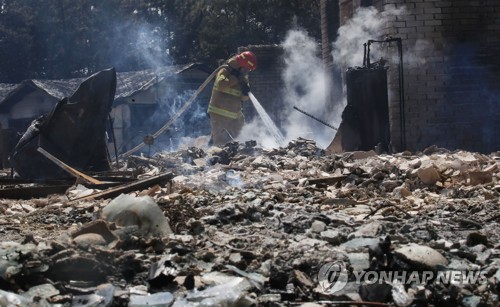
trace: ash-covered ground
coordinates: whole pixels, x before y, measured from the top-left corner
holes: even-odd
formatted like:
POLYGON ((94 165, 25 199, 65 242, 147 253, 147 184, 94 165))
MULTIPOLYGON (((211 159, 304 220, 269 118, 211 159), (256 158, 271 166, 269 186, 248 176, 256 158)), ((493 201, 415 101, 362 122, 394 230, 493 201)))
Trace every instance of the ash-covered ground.
POLYGON ((500 288, 500 153, 483 154, 432 147, 417 153, 377 154, 373 152, 356 152, 328 155, 312 141, 298 138, 283 148, 268 150, 256 147, 254 143, 230 143, 222 148, 189 148, 171 153, 159 153, 150 158, 133 156, 122 162, 122 170, 141 171, 140 179, 172 171, 175 177, 168 183, 105 200, 73 200, 97 192, 79 184, 69 189, 66 194, 31 200, 0 200, 0 306, 319 306, 323 305, 420 306, 490 306, 498 304, 500 288))

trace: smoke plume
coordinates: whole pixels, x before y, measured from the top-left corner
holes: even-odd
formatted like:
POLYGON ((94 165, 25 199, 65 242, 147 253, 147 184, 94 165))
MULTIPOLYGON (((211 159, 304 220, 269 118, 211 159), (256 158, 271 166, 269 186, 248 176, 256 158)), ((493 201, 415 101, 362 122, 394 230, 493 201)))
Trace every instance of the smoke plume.
MULTIPOLYGON (((285 68, 282 74, 282 78, 285 84, 281 99, 285 104, 280 111, 284 120, 280 123, 285 136, 285 141, 288 142, 299 137, 315 140, 320 147, 327 147, 333 138, 335 131, 297 111, 293 107, 295 106, 327 122, 329 118, 325 117, 326 90, 329 82, 320 57, 319 56, 319 45, 302 30, 290 30, 282 44, 285 55, 285 68)), ((279 145, 273 137, 268 134, 266 128, 257 117, 253 122, 247 124, 241 134, 245 140, 252 139, 259 141, 263 147, 275 147, 279 145)))
MULTIPOLYGON (((323 67, 319 52, 318 44, 303 31, 299 30, 290 30, 282 43, 285 53, 285 68, 282 74, 285 89, 281 98, 285 105, 280 111, 282 122, 278 123, 285 135, 287 142, 300 137, 315 140, 318 146, 326 148, 330 143, 335 135, 336 131, 295 110, 294 106, 326 122, 335 127, 339 127, 341 110, 346 103, 345 94, 341 101, 327 101, 327 92, 331 81, 328 74, 323 67), (331 103, 335 106, 341 105, 333 114, 326 114, 327 103, 331 103)), ((363 44, 370 40, 382 40, 390 34, 391 22, 396 21, 398 16, 409 13, 404 7, 398 8, 388 8, 380 13, 375 7, 358 8, 352 18, 339 28, 337 40, 333 44, 332 53, 333 63, 340 72, 349 67, 362 66, 364 53, 363 44)), ((240 140, 255 139, 264 147, 278 147, 277 141, 267 131, 259 117, 250 122, 243 129, 240 140)), ((426 40, 417 40, 414 46, 403 45, 405 54, 405 65, 410 67, 424 64, 426 60, 424 56, 434 46, 426 40)), ((399 65, 398 52, 394 45, 384 44, 372 44, 370 49, 372 62, 384 58, 391 65, 399 65)), ((343 84, 336 88, 344 88, 343 84)), ((397 33, 392 36, 397 37, 397 33)))
MULTIPOLYGON (((388 9, 382 12, 373 7, 364 7, 358 9, 352 18, 347 21, 344 25, 339 28, 337 40, 333 44, 332 55, 335 65, 347 68, 348 67, 361 66, 363 63, 363 44, 372 39, 381 39, 380 35, 384 34, 389 22, 404 12, 404 8, 394 9, 388 9)), ((373 58, 377 59, 381 56, 381 51, 376 46, 372 46, 375 47, 371 50, 373 58)))
MULTIPOLYGON (((398 33, 392 33, 391 22, 396 21, 399 16, 409 14, 409 12, 404 6, 399 8, 387 8, 383 11, 379 11, 374 7, 364 7, 357 9, 352 18, 339 28, 337 40, 332 45, 332 57, 335 65, 344 69, 349 67, 362 66, 363 62, 364 49, 364 45, 369 40, 382 40, 388 36, 398 37, 398 33)), ((409 46, 404 42, 404 50, 405 64, 411 67, 421 65, 426 62, 425 55, 429 53, 434 47, 430 41, 422 39, 417 39, 414 45, 409 46)), ((391 64, 397 64, 399 60, 397 49, 393 48, 387 44, 372 44, 370 48, 372 62, 383 58, 391 64)))
POLYGON ((323 67, 322 61, 319 55, 319 45, 303 31, 294 30, 289 32, 283 44, 285 52, 285 69, 282 75, 285 85, 285 90, 283 94, 283 99, 287 105, 285 110, 286 120, 283 126, 286 133, 287 140, 291 140, 301 137, 315 140, 319 146, 325 147, 329 145, 334 135, 334 131, 311 118, 293 109, 294 106, 328 122, 330 118, 325 118, 326 102, 326 92, 329 85, 329 79, 323 67))

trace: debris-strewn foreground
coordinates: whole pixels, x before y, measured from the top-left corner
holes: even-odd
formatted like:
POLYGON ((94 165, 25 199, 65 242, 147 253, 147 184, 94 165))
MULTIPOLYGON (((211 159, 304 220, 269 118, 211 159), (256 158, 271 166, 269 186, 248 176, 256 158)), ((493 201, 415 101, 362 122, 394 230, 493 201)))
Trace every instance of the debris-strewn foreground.
POLYGON ((497 304, 500 290, 500 154, 495 152, 489 155, 460 151, 451 152, 433 147, 416 154, 407 152, 390 155, 361 152, 327 155, 310 140, 298 139, 285 148, 264 150, 249 142, 245 144, 231 143, 222 148, 201 149, 193 147, 173 153, 158 154, 151 158, 130 156, 125 168, 142 169, 142 178, 172 171, 176 175, 171 183, 106 200, 74 201, 69 200, 96 192, 79 185, 72 187, 66 194, 25 201, 2 201, 0 207, 0 306, 128 306, 288 306, 334 304, 350 305, 370 302, 372 306, 395 305, 457 305, 472 306, 497 304), (405 283, 372 280, 376 273, 393 271, 422 274, 443 272, 480 273, 482 278, 468 281, 423 280, 416 275, 405 283), (336 274, 323 275, 319 272, 333 262, 347 273, 342 289, 333 288, 336 274), (371 272, 371 278, 356 279, 363 273, 371 272))

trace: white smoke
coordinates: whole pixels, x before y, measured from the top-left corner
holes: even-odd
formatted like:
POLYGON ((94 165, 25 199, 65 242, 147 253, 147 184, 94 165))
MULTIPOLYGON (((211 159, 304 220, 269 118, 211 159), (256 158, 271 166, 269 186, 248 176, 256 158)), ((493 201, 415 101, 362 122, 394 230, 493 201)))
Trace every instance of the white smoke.
MULTIPOLYGON (((363 44, 372 39, 383 39, 382 34, 387 32, 386 30, 390 21, 395 20, 395 18, 405 12, 405 8, 388 8, 387 10, 380 12, 375 7, 363 7, 356 10, 354 16, 338 29, 338 38, 333 44, 332 55, 335 65, 347 68, 347 67, 362 66, 364 51, 363 44)), ((371 53, 371 58, 378 59, 382 56, 378 47, 372 44, 371 53)))
POLYGON ((328 76, 323 66, 322 60, 319 55, 319 45, 303 31, 293 30, 288 32, 285 40, 282 44, 285 52, 285 69, 282 75, 285 86, 283 101, 285 102, 285 108, 284 113, 286 117, 283 127, 288 141, 301 137, 315 140, 320 147, 327 147, 330 143, 335 133, 332 129, 299 112, 293 108, 294 106, 326 122, 330 121, 326 113, 326 93, 329 82, 328 76))
MULTIPOLYGON (((337 40, 332 45, 332 55, 334 64, 344 69, 350 67, 363 66, 364 44, 371 40, 382 40, 387 36, 399 37, 397 33, 391 33, 395 28, 391 27, 391 22, 397 21, 399 17, 409 14, 409 12, 404 6, 399 8, 394 8, 388 7, 383 11, 379 11, 374 7, 362 7, 357 9, 352 18, 339 28, 337 40)), ((422 65, 426 62, 425 57, 429 50, 435 48, 429 40, 417 39, 414 45, 408 46, 406 41, 403 39, 404 57, 405 65, 414 66, 422 65)), ((395 64, 399 63, 399 57, 395 45, 390 45, 385 44, 372 44, 370 48, 370 58, 372 62, 383 58, 391 64, 395 64)))
POLYGON ((407 50, 404 55, 405 66, 406 64, 410 67, 417 67, 423 65, 427 63, 426 56, 428 56, 430 50, 434 50, 436 48, 431 41, 423 39, 417 39, 414 46, 409 46, 407 50))
POLYGON ((382 14, 374 7, 368 7, 366 8, 359 8, 355 13, 353 17, 347 21, 344 25, 339 28, 337 40, 333 44, 332 55, 334 63, 342 67, 346 67, 361 66, 363 63, 363 45, 370 39, 375 39, 379 37, 388 21, 388 17, 386 13, 382 14))
MULTIPOLYGON (((285 68, 282 74, 285 87, 282 99, 286 105, 281 111, 284 119, 281 125, 287 142, 300 137, 315 140, 318 146, 326 148, 332 141, 336 131, 293 109, 294 106, 338 128, 341 113, 327 114, 327 98, 326 94, 330 83, 329 76, 323 67, 322 61, 319 55, 318 44, 303 31, 297 30, 290 30, 282 43, 285 53, 285 68)), ((332 54, 334 65, 342 71, 349 67, 362 66, 363 62, 364 49, 363 44, 370 40, 382 40, 389 35, 398 36, 392 33, 391 22, 397 21, 397 17, 408 13, 405 7, 395 8, 388 7, 385 11, 380 12, 374 7, 358 8, 352 18, 339 28, 337 40, 333 43, 332 54)), ((260 119, 256 118, 245 126, 241 134, 242 138, 256 140, 264 147, 278 147, 275 139, 270 135, 260 119)), ((405 65, 421 65, 426 62, 424 56, 433 45, 425 40, 417 40, 415 45, 407 47, 403 41, 405 65)), ((372 62, 383 58, 391 64, 399 64, 399 59, 395 44, 372 44, 370 49, 372 62)), ((342 105, 346 104, 345 97, 342 105)))
MULTIPOLYGON (((237 140, 241 142, 249 141, 250 140, 254 140, 258 142, 258 144, 264 148, 275 148, 279 147, 279 145, 274 137, 269 134, 268 130, 264 124, 260 117, 256 116, 252 121, 245 124, 237 140)), ((250 101, 246 103, 251 103, 250 101)))
MULTIPOLYGON (((283 119, 281 125, 285 135, 285 143, 300 137, 315 140, 318 146, 325 147, 329 145, 335 134, 334 130, 295 110, 294 106, 327 122, 329 119, 326 114, 326 90, 329 82, 320 57, 318 44, 303 31, 299 30, 290 30, 282 44, 284 51, 285 68, 281 75, 284 82, 284 88, 282 100, 285 104, 280 112, 283 119)), ((260 119, 256 118, 245 126, 241 134, 244 138, 257 140, 262 147, 277 147, 278 145, 274 137, 269 134, 267 129, 260 119)))
POLYGON ((155 68, 158 67, 172 65, 173 61, 168 52, 169 47, 162 38, 162 33, 157 28, 147 24, 142 24, 129 34, 134 51, 138 58, 143 62, 143 66, 155 68))

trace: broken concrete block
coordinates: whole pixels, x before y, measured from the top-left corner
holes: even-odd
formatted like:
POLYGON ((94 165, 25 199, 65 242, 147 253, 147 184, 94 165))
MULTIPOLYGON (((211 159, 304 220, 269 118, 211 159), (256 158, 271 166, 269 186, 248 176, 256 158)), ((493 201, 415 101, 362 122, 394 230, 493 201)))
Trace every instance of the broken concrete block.
POLYGON ((440 181, 440 176, 438 172, 434 166, 430 166, 426 167, 418 168, 417 175, 422 182, 429 185, 434 185, 439 179, 440 181))
POLYGON ((355 160, 364 159, 375 156, 378 154, 373 150, 369 150, 371 151, 354 151, 352 154, 352 159, 355 160))
POLYGON ((469 172, 468 173, 468 184, 473 186, 476 185, 485 184, 489 183, 493 181, 493 174, 492 172, 480 171, 471 171, 469 172))
POLYGON ((395 255, 401 258, 417 268, 436 270, 437 266, 446 266, 448 263, 448 261, 442 254, 430 247, 416 244, 413 243, 406 246, 404 246, 394 251, 395 255))
POLYGON ((104 220, 97 220, 83 226, 78 230, 72 233, 71 235, 76 244, 84 248, 89 246, 98 245, 108 245, 110 246, 118 240, 118 238, 109 228, 107 224, 104 220))
POLYGON ((321 239, 326 241, 332 244, 333 245, 338 245, 342 243, 346 240, 346 236, 342 233, 336 230, 325 230, 327 231, 322 231, 320 234, 321 239))
POLYGON ((310 277, 305 273, 299 270, 294 270, 293 273, 294 278, 297 283, 307 289, 315 287, 314 286, 314 284, 310 277))
POLYGON ((325 223, 321 221, 315 220, 312 224, 310 230, 314 233, 320 233, 325 230, 326 226, 326 224, 325 223))
POLYGON ((76 244, 82 248, 86 248, 94 246, 103 246, 107 244, 105 239, 99 234, 95 233, 87 233, 78 236, 73 239, 76 244))
POLYGON ((403 186, 399 186, 401 187, 396 187, 392 192, 395 197, 405 198, 411 196, 412 194, 412 192, 405 187, 403 186))
POLYGON ((364 225, 363 225, 357 230, 353 233, 349 235, 349 238, 372 238, 377 236, 382 226, 381 222, 377 221, 373 221, 375 222, 368 223, 364 225))

